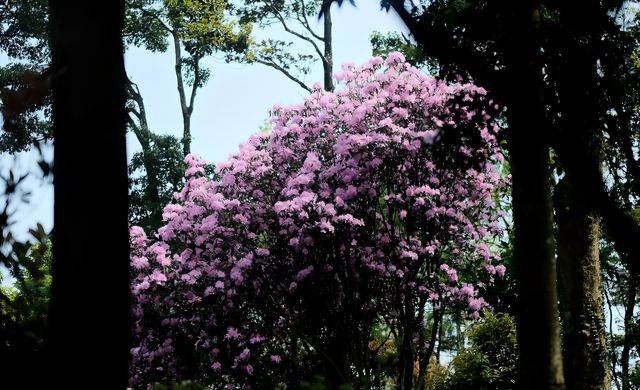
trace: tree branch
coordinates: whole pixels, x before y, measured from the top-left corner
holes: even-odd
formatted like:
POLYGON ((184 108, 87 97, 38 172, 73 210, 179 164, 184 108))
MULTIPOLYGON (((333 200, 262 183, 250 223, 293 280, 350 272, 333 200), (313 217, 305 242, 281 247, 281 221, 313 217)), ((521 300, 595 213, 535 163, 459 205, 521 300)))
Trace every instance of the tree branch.
POLYGON ((267 5, 271 8, 273 14, 278 20, 283 27, 285 31, 297 37, 302 40, 309 42, 313 47, 318 56, 320 57, 323 62, 326 62, 326 59, 323 53, 320 49, 316 42, 311 38, 291 29, 287 24, 283 16, 270 4, 267 5))
POLYGON ((188 112, 188 108, 187 104, 183 78, 182 71, 181 44, 180 36, 173 30, 171 32, 174 44, 175 67, 175 71, 177 82, 177 89, 178 89, 181 108, 183 115, 184 115, 188 112))
POLYGON ((288 78, 296 83, 304 89, 308 91, 308 92, 312 92, 312 89, 299 79, 294 76, 285 69, 279 65, 273 62, 263 61, 265 60, 256 59, 255 62, 271 67, 279 71, 288 78))
POLYGON ((136 9, 140 11, 144 14, 153 18, 159 22, 162 28, 163 28, 168 32, 173 34, 173 30, 166 23, 166 22, 161 19, 157 14, 146 9, 142 7, 133 6, 132 7, 131 2, 127 1, 127 6, 130 8, 136 9))
MULTIPOLYGON (((301 13, 303 20, 298 19, 306 30, 315 38, 319 40, 324 41, 324 37, 321 36, 316 33, 310 26, 306 13, 306 6, 304 2, 304 0, 300 0, 302 6, 301 7, 302 11, 301 13)), ((300 15, 300 13, 297 14, 300 15)))
POLYGON ((138 118, 141 127, 148 128, 148 125, 144 103, 142 96, 137 85, 128 78, 127 79, 126 86, 128 98, 136 103, 138 107, 138 111, 132 108, 127 111, 134 114, 138 118))
POLYGON ((200 67, 199 62, 202 57, 198 57, 194 59, 194 81, 190 96, 188 110, 190 115, 193 111, 194 103, 196 95, 197 90, 201 80, 200 73, 200 67))

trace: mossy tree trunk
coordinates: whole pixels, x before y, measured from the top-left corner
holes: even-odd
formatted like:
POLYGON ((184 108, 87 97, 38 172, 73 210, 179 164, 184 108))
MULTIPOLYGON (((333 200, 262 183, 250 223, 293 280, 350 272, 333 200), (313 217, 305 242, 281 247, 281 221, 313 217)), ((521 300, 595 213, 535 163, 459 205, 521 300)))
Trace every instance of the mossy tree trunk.
POLYGON ((585 210, 576 203, 569 201, 580 197, 564 177, 555 188, 555 194, 558 253, 558 267, 561 315, 565 378, 568 390, 603 390, 610 389, 611 380, 608 365, 604 324, 604 308, 599 253, 600 227, 600 219, 595 213, 585 210))

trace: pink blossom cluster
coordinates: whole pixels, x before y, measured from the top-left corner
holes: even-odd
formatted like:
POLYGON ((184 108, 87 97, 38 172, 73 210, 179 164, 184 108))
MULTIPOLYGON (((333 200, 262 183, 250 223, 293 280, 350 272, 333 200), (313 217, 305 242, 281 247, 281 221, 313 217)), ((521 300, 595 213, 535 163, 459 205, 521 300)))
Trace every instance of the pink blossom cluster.
MULTIPOLYGON (((212 180, 203 175, 204 162, 189 154, 186 186, 164 210, 164 225, 152 240, 138 227, 131 228, 134 307, 137 346, 132 350, 131 385, 140 388, 156 381, 204 376, 217 388, 251 388, 266 377, 280 378, 294 366, 287 342, 294 336, 308 341, 317 350, 331 351, 337 337, 368 342, 373 324, 382 319, 406 323, 409 317, 416 325, 407 339, 418 340, 419 327, 426 326, 425 306, 435 309, 448 305, 464 305, 472 318, 486 305, 481 296, 482 286, 472 285, 478 272, 500 277, 506 272, 490 244, 500 232, 493 195, 505 183, 497 170, 502 158, 496 139, 498 127, 492 118, 497 109, 482 88, 469 84, 448 84, 426 75, 406 62, 400 53, 391 53, 385 61, 377 56, 361 67, 346 64, 336 78, 342 86, 333 93, 315 89, 301 104, 273 108, 272 132, 255 135, 217 169, 219 180, 212 180)), ((416 340, 415 351, 427 348, 416 340)))

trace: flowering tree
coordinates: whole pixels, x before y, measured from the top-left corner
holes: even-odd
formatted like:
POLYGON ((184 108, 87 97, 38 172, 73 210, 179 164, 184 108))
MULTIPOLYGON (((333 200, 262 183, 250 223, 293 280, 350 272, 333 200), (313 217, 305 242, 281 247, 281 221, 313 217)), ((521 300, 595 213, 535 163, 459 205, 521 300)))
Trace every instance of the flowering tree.
POLYGON ((492 193, 502 183, 495 164, 502 160, 495 137, 496 126, 491 117, 497 108, 486 98, 484 90, 470 84, 447 84, 425 75, 405 62, 401 54, 392 52, 384 62, 378 56, 360 68, 346 64, 336 78, 344 87, 331 94, 318 88, 300 105, 274 108, 273 132, 253 136, 230 160, 218 166, 219 182, 203 176, 204 162, 189 154, 186 186, 164 210, 165 223, 152 243, 140 228, 131 229, 137 345, 132 352, 131 385, 138 386, 171 378, 198 378, 222 388, 274 388, 278 382, 287 382, 295 389, 308 361, 320 365, 331 389, 345 383, 365 389, 379 379, 375 364, 377 350, 370 347, 374 327, 383 323, 399 343, 396 379, 408 390, 415 384, 414 364, 418 363, 417 388, 423 381, 435 341, 435 330, 428 335, 428 311, 436 321, 444 306, 463 305, 474 319, 485 304, 481 296, 483 286, 470 284, 480 270, 488 281, 506 271, 489 245, 499 229, 492 193))

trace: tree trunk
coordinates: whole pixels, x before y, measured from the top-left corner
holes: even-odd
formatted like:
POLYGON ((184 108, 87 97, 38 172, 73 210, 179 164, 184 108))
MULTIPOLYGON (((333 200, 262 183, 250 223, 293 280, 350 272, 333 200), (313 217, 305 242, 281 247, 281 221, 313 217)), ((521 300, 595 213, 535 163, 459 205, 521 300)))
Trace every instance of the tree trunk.
POLYGON ((420 346, 423 350, 419 355, 419 368, 418 375, 416 379, 415 390, 421 390, 425 388, 427 377, 427 371, 431 357, 434 353, 436 342, 438 345, 438 350, 436 358, 437 363, 440 364, 440 347, 442 340, 442 334, 444 313, 439 309, 434 309, 433 314, 433 324, 429 341, 428 342, 428 347, 424 351, 425 335, 425 330, 421 328, 420 337, 420 346))
POLYGON ((598 114, 600 106, 598 63, 597 54, 600 49, 597 42, 602 31, 600 2, 595 0, 581 2, 567 1, 563 6, 561 20, 568 30, 557 39, 566 57, 557 71, 557 86, 561 115, 556 148, 566 174, 558 189, 558 213, 559 261, 562 268, 561 286, 563 290, 565 358, 568 389, 609 389, 611 380, 607 360, 604 326, 604 309, 599 257, 600 194, 606 193, 606 187, 602 178, 601 157, 601 146, 598 114))
POLYGON ((509 128, 509 155, 511 160, 514 228, 514 264, 518 292, 517 319, 520 356, 520 376, 519 389, 564 389, 556 283, 554 232, 553 225, 549 173, 549 147, 544 136, 538 135, 547 129, 544 112, 542 73, 538 38, 540 25, 540 4, 534 0, 514 5, 514 16, 509 22, 509 53, 510 87, 507 92, 509 128))
POLYGON ((622 373, 622 390, 631 390, 631 386, 629 374, 630 351, 633 346, 634 339, 629 335, 630 329, 633 325, 633 315, 636 303, 637 289, 637 282, 636 284, 637 277, 634 275, 630 275, 626 300, 624 317, 625 335, 623 343, 623 349, 621 353, 620 361, 622 373))
POLYGON ((153 135, 149 129, 144 102, 142 97, 134 83, 127 78, 127 90, 128 98, 137 104, 139 110, 131 109, 128 114, 129 125, 141 146, 143 154, 143 165, 145 169, 147 177, 147 186, 144 190, 148 198, 152 204, 153 210, 158 214, 157 209, 160 208, 159 214, 152 217, 155 223, 160 224, 162 220, 161 217, 161 210, 159 190, 160 186, 158 168, 152 156, 153 152, 151 144, 151 139, 153 135), (131 114, 138 118, 138 124, 131 116, 131 114))
POLYGON ((608 367, 604 323, 604 307, 599 255, 600 221, 598 216, 581 208, 577 203, 569 201, 579 196, 564 177, 556 187, 554 198, 556 206, 556 214, 558 247, 559 293, 563 325, 563 344, 565 377, 568 390, 603 390, 610 389, 611 380, 608 367))
POLYGON ((324 53, 323 67, 324 81, 324 89, 331 92, 334 90, 333 77, 333 61, 332 38, 332 25, 330 5, 325 10, 323 14, 324 53))
POLYGON ((49 374, 46 388, 83 389, 97 386, 110 389, 125 389, 127 384, 131 326, 130 309, 127 204, 127 163, 125 147, 126 101, 122 35, 124 1, 114 1, 101 4, 98 10, 78 2, 50 1, 53 80, 53 115, 55 148, 54 165, 54 182, 53 279, 50 315, 50 334, 47 340, 49 374))
POLYGON ((186 93, 183 76, 183 66, 181 50, 181 39, 175 29, 171 31, 174 44, 175 71, 180 101, 181 111, 183 119, 183 138, 182 136, 183 152, 184 157, 191 152, 190 146, 192 137, 190 127, 190 121, 193 105, 193 97, 195 97, 196 84, 194 84, 192 93, 191 106, 187 101, 186 93))
POLYGON ((403 297, 403 304, 402 313, 400 317, 399 329, 402 340, 400 347, 398 368, 399 367, 397 383, 398 383, 398 390, 411 390, 413 387, 413 373, 415 358, 416 358, 412 340, 416 331, 415 316, 416 318, 413 302, 413 295, 409 288, 404 290, 403 297))
POLYGON ((340 390, 347 386, 350 388, 350 365, 346 355, 346 351, 349 347, 348 342, 344 328, 336 327, 327 344, 327 354, 321 356, 322 358, 326 375, 326 381, 329 390, 340 390))

